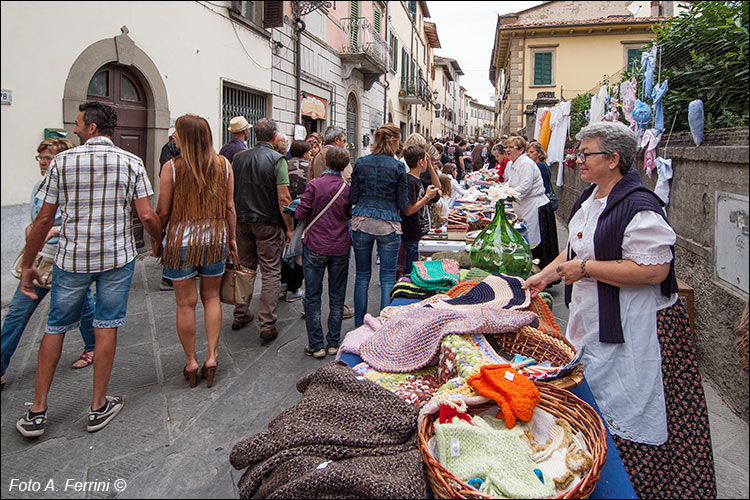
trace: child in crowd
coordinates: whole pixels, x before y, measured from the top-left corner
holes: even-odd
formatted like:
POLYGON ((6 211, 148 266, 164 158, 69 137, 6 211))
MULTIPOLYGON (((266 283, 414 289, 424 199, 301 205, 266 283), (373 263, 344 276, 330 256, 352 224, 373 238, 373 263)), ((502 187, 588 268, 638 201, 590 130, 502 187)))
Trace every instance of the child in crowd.
POLYGON ((448 219, 452 194, 451 180, 454 180, 450 175, 444 174, 440 174, 439 176, 441 196, 437 203, 439 218, 432 227, 439 228, 446 224, 448 219))
POLYGON ((455 205, 456 200, 459 195, 463 195, 467 193, 467 190, 461 187, 460 183, 455 179, 456 173, 456 169, 454 165, 449 162, 443 163, 443 173, 450 176, 451 192, 451 196, 449 202, 449 209, 455 205))
POLYGON ((303 301, 308 339, 308 344, 304 349, 304 354, 319 358, 337 354, 340 341, 340 333, 347 283, 350 247, 351 243, 348 220, 352 218, 352 208, 349 197, 350 189, 341 174, 350 162, 349 153, 342 147, 330 147, 325 154, 326 169, 321 177, 309 181, 296 210, 295 217, 300 220, 307 220, 307 232, 303 239, 303 270, 306 289, 303 301), (329 306, 327 344, 325 350, 321 318, 321 301, 323 278, 328 269, 329 306))
POLYGON ((409 277, 414 260, 418 260, 419 256, 418 247, 420 239, 430 231, 430 222, 429 211, 426 205, 430 202, 436 203, 440 197, 440 181, 429 157, 422 146, 413 145, 406 148, 404 152, 404 158, 410 170, 407 177, 409 206, 402 215, 402 240, 405 252, 404 275, 409 277), (432 184, 427 187, 426 192, 419 176, 429 168, 432 184))

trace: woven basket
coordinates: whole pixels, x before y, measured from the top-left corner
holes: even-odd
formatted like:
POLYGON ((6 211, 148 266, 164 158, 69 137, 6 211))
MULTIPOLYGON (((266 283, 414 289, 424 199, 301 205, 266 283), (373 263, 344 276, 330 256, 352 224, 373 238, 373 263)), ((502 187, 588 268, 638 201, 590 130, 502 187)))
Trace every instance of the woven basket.
MULTIPOLYGON (((556 338, 531 327, 527 326, 513 332, 492 335, 500 348, 510 354, 518 354, 525 357, 531 357, 539 363, 549 360, 552 366, 565 366, 575 357, 575 349, 564 337, 556 338)), ((583 380, 583 366, 579 365, 572 373, 561 378, 545 381, 563 389, 570 389, 579 385, 583 380)), ((523 367, 520 372, 524 372, 523 367)))
MULTIPOLYGON (((600 476, 607 455, 606 433, 602 420, 590 405, 569 392, 546 383, 540 382, 536 384, 539 390, 541 400, 538 407, 557 418, 562 418, 570 424, 574 435, 580 431, 593 460, 592 468, 574 487, 552 498, 587 498, 591 495, 600 476)), ((429 414, 423 419, 420 425, 419 446, 435 498, 476 499, 494 498, 479 491, 460 480, 434 458, 430 452, 427 443, 434 435, 434 422, 438 414, 429 414)), ((469 407, 469 414, 475 415, 498 405, 493 402, 469 407)))

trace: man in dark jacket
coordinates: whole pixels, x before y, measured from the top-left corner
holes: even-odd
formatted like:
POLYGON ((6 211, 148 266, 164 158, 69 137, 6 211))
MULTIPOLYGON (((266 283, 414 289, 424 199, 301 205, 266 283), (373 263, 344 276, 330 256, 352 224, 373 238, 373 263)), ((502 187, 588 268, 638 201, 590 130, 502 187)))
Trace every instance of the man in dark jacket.
MULTIPOLYGON (((262 278, 261 294, 259 305, 260 337, 264 340, 272 340, 276 338, 277 305, 281 286, 281 257, 284 249, 285 233, 287 243, 291 238, 294 228, 292 219, 283 213, 283 208, 292 201, 289 190, 289 179, 288 166, 284 157, 273 149, 272 142, 277 131, 276 122, 268 117, 258 121, 254 127, 257 144, 254 148, 236 153, 232 164, 235 182, 234 198, 237 216, 237 244, 241 265, 255 270, 260 263, 262 278)), ((239 330, 255 317, 248 311, 249 304, 235 305, 232 329, 239 330)))

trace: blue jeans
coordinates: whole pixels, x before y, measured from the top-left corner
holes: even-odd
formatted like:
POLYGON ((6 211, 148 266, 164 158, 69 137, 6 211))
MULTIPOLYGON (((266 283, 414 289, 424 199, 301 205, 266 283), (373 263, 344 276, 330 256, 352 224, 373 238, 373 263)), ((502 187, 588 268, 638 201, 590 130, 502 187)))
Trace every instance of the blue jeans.
POLYGON ((327 268, 328 272, 329 308, 328 325, 328 333, 326 337, 327 347, 338 347, 340 343, 340 335, 342 316, 347 284, 349 260, 349 253, 342 256, 329 256, 318 254, 305 246, 303 250, 303 263, 302 267, 306 286, 303 301, 308 339, 308 347, 315 351, 323 348, 323 335, 321 323, 321 299, 323 278, 327 268))
POLYGON ((92 283, 96 282, 97 297, 94 312, 93 327, 105 329, 119 327, 125 324, 128 298, 135 265, 135 259, 121 267, 94 273, 76 273, 64 271, 55 265, 53 269, 50 311, 45 333, 52 334, 59 334, 77 328, 80 322, 80 311, 86 295, 92 283))
POLYGON ((401 236, 395 232, 382 236, 374 235, 357 230, 352 232, 352 243, 354 250, 356 269, 354 294, 355 320, 355 327, 361 326, 364 320, 364 316, 367 311, 368 297, 368 290, 371 276, 372 252, 374 241, 378 243, 377 250, 380 260, 381 309, 390 305, 390 294, 396 280, 396 273, 401 236))
MULTIPOLYGON (((2 374, 4 374, 17 347, 27 324, 37 307, 48 293, 49 289, 34 286, 35 293, 38 298, 34 300, 21 293, 19 284, 13 297, 2 329, 0 344, 2 374)), ((80 331, 85 345, 84 349, 89 351, 94 349, 95 339, 92 323, 93 319, 94 303, 91 292, 90 286, 85 297, 86 298, 78 312, 80 319, 80 331)))
POLYGON ((413 265, 414 262, 419 260, 419 241, 403 241, 404 250, 405 254, 404 265, 404 276, 408 277, 410 276, 413 265))
POLYGON ((172 281, 179 281, 195 277, 199 275, 202 277, 215 277, 224 275, 225 268, 226 250, 222 248, 220 260, 209 262, 206 255, 200 264, 183 268, 186 259, 188 248, 182 246, 180 261, 176 268, 172 268, 164 267, 162 276, 172 281))

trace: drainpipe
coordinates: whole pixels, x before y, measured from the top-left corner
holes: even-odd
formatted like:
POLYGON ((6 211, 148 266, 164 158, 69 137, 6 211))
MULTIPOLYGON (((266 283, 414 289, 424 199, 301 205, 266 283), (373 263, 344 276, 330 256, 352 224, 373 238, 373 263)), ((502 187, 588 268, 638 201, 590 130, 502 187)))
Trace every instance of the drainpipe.
MULTIPOLYGON (((521 98, 522 110, 525 109, 525 78, 526 66, 525 62, 526 50, 526 29, 524 29, 523 39, 522 62, 522 79, 521 94, 521 98)), ((523 129, 523 122, 521 122, 521 129, 523 129)))
POLYGON ((296 85, 296 108, 295 123, 296 125, 301 124, 301 35, 304 31, 306 27, 304 21, 300 18, 295 18, 294 25, 295 39, 295 63, 296 85))
MULTIPOLYGON (((388 92, 390 84, 388 80, 388 75, 391 67, 387 68, 384 78, 385 80, 384 92, 383 115, 383 124, 387 123, 387 110, 388 92)), ((385 3, 385 33, 388 37, 390 27, 389 22, 389 3, 387 0, 385 3)))

